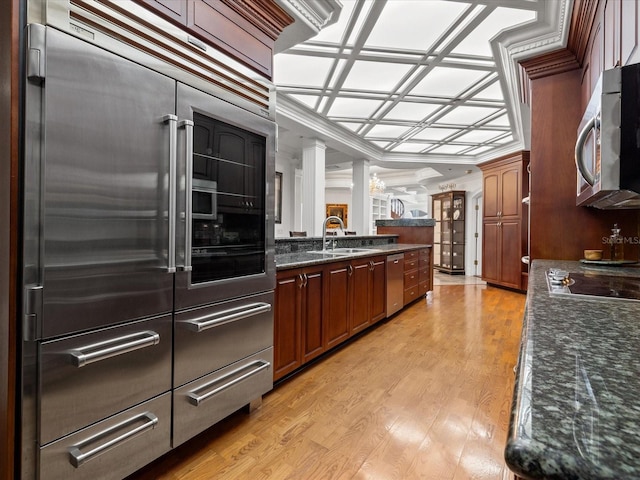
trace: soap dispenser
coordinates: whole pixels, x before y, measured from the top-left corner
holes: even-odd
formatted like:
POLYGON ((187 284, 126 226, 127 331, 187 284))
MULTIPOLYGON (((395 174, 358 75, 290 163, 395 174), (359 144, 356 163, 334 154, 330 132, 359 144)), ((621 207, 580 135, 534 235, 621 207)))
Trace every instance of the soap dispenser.
POLYGON ((623 249, 622 238, 620 234, 620 228, 618 228, 618 224, 614 224, 614 227, 611 229, 612 233, 609 238, 611 249, 611 255, 610 257, 612 261, 618 261, 623 260, 623 249))

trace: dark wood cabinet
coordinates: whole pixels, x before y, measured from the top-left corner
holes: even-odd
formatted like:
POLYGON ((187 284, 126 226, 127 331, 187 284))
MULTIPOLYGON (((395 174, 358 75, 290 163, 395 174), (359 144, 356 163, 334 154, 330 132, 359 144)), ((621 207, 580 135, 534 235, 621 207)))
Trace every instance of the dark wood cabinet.
POLYGON ((522 152, 507 156, 479 165, 483 172, 483 219, 482 278, 488 283, 520 290, 526 287, 526 265, 522 263, 522 257, 527 254, 527 219, 523 199, 528 193, 528 180, 527 167, 529 159, 528 152, 522 152))
POLYGON ((431 249, 427 248, 419 250, 419 275, 418 296, 426 295, 426 293, 432 290, 432 285, 431 281, 432 271, 431 249))
POLYGON ((135 0, 139 3, 173 23, 181 27, 205 43, 225 52, 244 64, 268 78, 272 79, 275 41, 284 28, 294 21, 276 2, 267 1, 255 2, 239 2, 224 0, 135 0))
POLYGON ((301 300, 299 291, 303 283, 298 269, 278 273, 276 282, 274 316, 274 379, 279 378, 299 367, 301 363, 301 310, 300 306, 301 300))
POLYGON ((223 122, 196 114, 197 122, 194 127, 193 175, 195 179, 205 180, 215 184, 217 207, 221 213, 259 213, 264 205, 264 163, 266 144, 264 138, 223 122))
POLYGON ((350 262, 336 262, 328 265, 326 269, 326 283, 323 298, 325 317, 324 315, 325 348, 329 349, 343 342, 350 337, 351 285, 350 277, 353 273, 353 268, 350 262))
POLYGON ((386 317, 386 256, 376 256, 329 263, 312 267, 280 271, 277 275, 274 314, 274 380, 280 379, 326 351, 337 346, 353 335, 386 317))
POLYGON ((386 316, 386 256, 360 258, 346 262, 340 262, 329 264, 326 274, 325 309, 325 327, 326 349, 331 348, 386 316))
POLYGON ((187 0, 135 0, 139 3, 143 4, 149 9, 154 11, 164 17, 180 24, 186 24, 187 8, 187 0))
MULTIPOLYGON (((433 284, 433 254, 434 232, 434 226, 377 226, 377 231, 378 235, 389 234, 397 235, 397 239, 398 243, 411 244, 423 244, 429 246, 420 250, 422 256, 419 265, 419 279, 417 295, 410 301, 415 300, 418 296, 423 295, 432 290, 433 284), (427 269, 426 273, 424 270, 425 266, 427 269)), ((405 252, 405 258, 407 258, 409 252, 405 252)), ((405 291, 408 286, 405 285, 405 291)), ((404 302, 405 305, 409 302, 404 302)))
POLYGON ((369 291, 371 297, 369 302, 371 323, 378 322, 386 317, 386 256, 371 258, 370 277, 370 287, 369 291))
POLYGON ((432 289, 431 278, 432 273, 431 264, 431 248, 424 248, 405 252, 404 263, 404 306, 423 296, 432 289))
POLYGON ((324 268, 320 266, 279 272, 277 276, 274 316, 274 379, 279 379, 324 352, 323 306, 324 268))

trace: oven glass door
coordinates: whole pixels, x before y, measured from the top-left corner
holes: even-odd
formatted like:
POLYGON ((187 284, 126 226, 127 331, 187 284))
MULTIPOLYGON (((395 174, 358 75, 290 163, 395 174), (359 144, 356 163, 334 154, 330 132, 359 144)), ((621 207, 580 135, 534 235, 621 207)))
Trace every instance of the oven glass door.
MULTIPOLYGON (((206 201, 207 205, 217 205, 215 213, 207 216, 194 209, 192 215, 192 271, 191 278, 193 284, 247 275, 263 273, 265 268, 265 161, 266 139, 261 136, 196 112, 193 119, 193 184, 209 183, 216 186, 215 190, 209 190, 208 195, 215 195, 214 201, 206 201)), ((203 190, 193 190, 194 204, 201 205, 203 190)))

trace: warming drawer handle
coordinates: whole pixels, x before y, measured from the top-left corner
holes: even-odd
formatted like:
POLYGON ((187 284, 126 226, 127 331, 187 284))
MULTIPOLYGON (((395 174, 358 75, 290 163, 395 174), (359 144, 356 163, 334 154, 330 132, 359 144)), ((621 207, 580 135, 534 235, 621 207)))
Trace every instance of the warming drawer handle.
POLYGON ((92 363, 108 359, 116 356, 156 345, 160 342, 160 335, 153 331, 145 331, 131 334, 80 347, 68 351, 73 365, 78 368, 83 367, 92 363))
POLYGON ((155 428, 158 423, 158 418, 150 412, 146 412, 135 416, 96 434, 71 447, 69 452, 70 454, 70 463, 76 468, 78 468, 88 461, 116 445, 125 441, 147 430, 155 428), (103 438, 110 436, 120 429, 133 425, 142 420, 146 420, 145 423, 134 428, 113 439, 109 440, 90 450, 82 454, 82 448, 103 438))
POLYGON ((583 153, 583 148, 589 133, 593 130, 600 128, 600 121, 599 116, 595 116, 587 122, 579 133, 576 143, 575 150, 575 163, 580 174, 587 183, 591 186, 593 186, 595 182, 595 175, 589 170, 585 164, 585 161, 583 153))
POLYGON ((198 388, 198 392, 211 386, 224 381, 229 378, 234 376, 253 365, 257 365, 257 367, 213 389, 202 395, 198 395, 195 391, 188 394, 188 400, 192 405, 197 406, 204 401, 229 388, 271 366, 272 365, 268 362, 260 360, 236 369, 223 376, 216 379, 198 388))
POLYGON ((194 123, 189 120, 183 120, 178 125, 179 128, 184 128, 185 132, 185 219, 184 266, 180 268, 185 271, 192 271, 192 230, 193 226, 192 213, 192 186, 193 168, 193 129, 194 123))
POLYGON ((163 116, 163 123, 169 123, 169 182, 168 186, 169 192, 168 221, 169 230, 168 235, 168 250, 167 273, 175 273, 176 269, 175 253, 176 223, 176 183, 177 143, 177 124, 178 116, 171 114, 163 116))
POLYGON ((190 329, 199 332, 212 328, 260 314, 271 311, 271 305, 268 303, 260 302, 218 312, 213 314, 200 317, 184 322, 190 329))

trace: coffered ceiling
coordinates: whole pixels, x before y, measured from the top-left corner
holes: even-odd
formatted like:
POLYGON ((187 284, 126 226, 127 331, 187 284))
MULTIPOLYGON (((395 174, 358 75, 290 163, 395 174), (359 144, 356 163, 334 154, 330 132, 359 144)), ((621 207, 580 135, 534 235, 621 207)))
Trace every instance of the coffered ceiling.
MULTIPOLYGON (((341 0, 342 7, 337 18, 313 37, 275 55, 276 110, 282 146, 294 150, 299 148, 299 137, 314 136, 327 142, 327 171, 349 170, 354 157, 370 159, 373 170, 384 175, 387 170, 407 171, 417 183, 444 181, 473 169, 478 163, 528 146, 528 108, 520 102, 521 94, 517 60, 562 47, 565 42, 571 0, 341 0)), ((399 182, 406 186, 407 180, 399 178, 399 182)))

